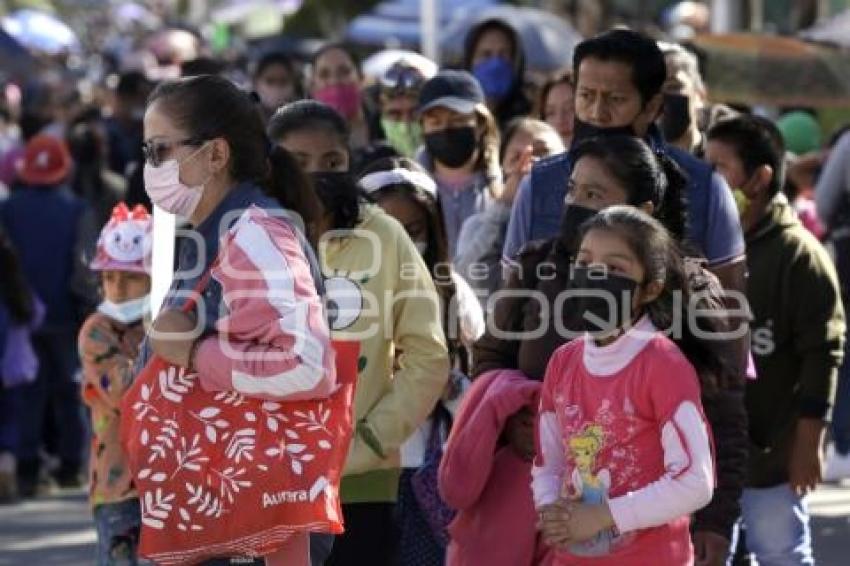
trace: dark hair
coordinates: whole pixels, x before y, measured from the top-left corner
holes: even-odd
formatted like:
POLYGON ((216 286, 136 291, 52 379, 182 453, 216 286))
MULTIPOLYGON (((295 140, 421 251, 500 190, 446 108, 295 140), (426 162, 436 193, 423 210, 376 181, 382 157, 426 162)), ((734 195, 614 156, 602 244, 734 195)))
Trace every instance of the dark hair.
POLYGON ((351 61, 358 76, 362 76, 362 72, 359 58, 355 55, 353 50, 347 44, 336 42, 332 42, 324 45, 317 49, 313 54, 310 60, 311 66, 314 68, 320 58, 327 53, 333 50, 337 50, 341 51, 347 55, 351 61))
POLYGON ((593 157, 602 161, 610 174, 614 176, 628 192, 628 204, 636 206, 648 201, 654 205, 654 216, 664 225, 677 242, 683 241, 687 232, 687 216, 686 197, 687 177, 673 160, 663 154, 655 154, 644 141, 636 137, 623 135, 596 137, 583 140, 571 150, 572 163, 576 164, 583 157, 593 157))
MULTIPOLYGON (((676 321, 688 321, 688 309, 691 303, 691 290, 681 249, 662 224, 639 209, 629 206, 614 206, 605 209, 587 221, 581 229, 582 237, 592 230, 601 230, 618 235, 638 258, 645 272, 644 284, 653 281, 661 281, 663 286, 661 293, 655 300, 644 306, 646 313, 656 328, 663 331, 672 328, 676 321), (677 292, 682 294, 681 302, 674 299, 677 292)), ((671 337, 695 369, 701 381, 703 393, 710 395, 717 393, 719 384, 735 374, 735 369, 729 367, 705 339, 701 339, 694 334, 690 324, 683 323, 681 336, 671 337)), ((702 317, 700 324, 702 332, 719 332, 726 329, 713 317, 702 317)))
POLYGON ((279 142, 292 132, 318 129, 326 131, 336 135, 349 152, 350 131, 347 122, 337 111, 325 104, 315 100, 309 99, 297 101, 284 105, 275 112, 269 121, 267 129, 269 138, 275 143, 279 142))
POLYGON ((626 29, 612 29, 579 43, 575 50, 573 58, 573 72, 576 85, 579 81, 580 64, 587 58, 624 63, 632 68, 632 82, 640 93, 644 105, 656 95, 660 93, 667 73, 664 55, 655 41, 645 35, 635 31, 626 29))
POLYGON ((538 119, 545 121, 545 109, 548 97, 551 91, 556 87, 562 85, 566 85, 574 89, 573 75, 571 71, 563 71, 546 80, 540 90, 538 98, 538 105, 536 113, 538 119))
MULTIPOLYGON (((451 277, 437 270, 437 265, 451 265, 449 254, 448 240, 440 204, 437 198, 411 183, 396 183, 381 188, 370 195, 379 204, 382 197, 400 196, 408 199, 426 212, 429 236, 428 247, 423 257, 443 302, 443 326, 449 345, 450 352, 453 356, 462 351, 463 346, 455 333, 449 332, 449 326, 454 319, 449 308, 453 303, 456 292, 456 288, 451 277)), ((361 177, 377 172, 403 169, 428 175, 428 171, 416 162, 406 157, 392 157, 382 159, 373 163, 363 171, 361 177)))
POLYGON ((96 207, 103 204, 108 206, 113 203, 103 203, 110 198, 106 194, 107 190, 103 179, 102 168, 104 163, 103 146, 108 141, 103 137, 107 134, 101 130, 101 118, 99 110, 92 108, 83 111, 72 120, 68 126, 66 134, 66 140, 70 154, 75 164, 71 185, 73 192, 96 207))
POLYGON ((116 89, 116 95, 121 98, 128 98, 145 96, 151 87, 152 84, 142 72, 136 71, 130 71, 122 74, 118 77, 116 89))
POLYGON ((28 286, 15 249, 10 239, 2 228, 0 228, 0 272, 4 273, 0 281, 0 300, 8 311, 12 320, 20 324, 28 323, 34 317, 34 298, 28 286))
MULTIPOLYGON (((417 205, 424 209, 428 217, 428 228, 429 234, 428 249, 424 255, 425 262, 434 277, 435 265, 442 263, 450 263, 448 241, 441 208, 438 199, 410 183, 398 183, 385 186, 369 195, 377 202, 383 197, 394 195, 399 195, 407 197, 417 205)), ((404 169, 429 175, 426 169, 411 159, 404 157, 389 157, 375 161, 362 171, 361 178, 371 173, 396 169, 404 169)))
POLYGON ((192 60, 181 63, 181 77, 189 77, 203 75, 217 75, 223 73, 227 67, 226 63, 222 60, 210 57, 199 57, 192 60))
MULTIPOLYGON (((346 122, 333 108, 314 100, 300 100, 286 105, 278 109, 271 118, 268 125, 268 135, 273 144, 278 144, 291 133, 306 130, 319 130, 338 137, 340 144, 344 146, 350 157, 349 140, 349 130, 346 122)), ((362 193, 353 179, 336 178, 332 181, 349 183, 351 192, 361 195, 360 199, 338 200, 332 203, 326 202, 321 198, 321 194, 328 194, 334 188, 316 185, 317 180, 314 175, 312 187, 323 203, 325 210, 331 209, 333 220, 333 228, 338 229, 353 228, 360 220, 360 201, 363 200, 362 193)), ((322 179, 321 183, 330 182, 330 179, 322 179)), ((341 186, 336 190, 344 190, 341 186)))
POLYGON ((274 66, 281 66, 285 68, 292 84, 294 88, 294 95, 298 98, 304 97, 302 78, 292 58, 285 53, 278 51, 273 51, 265 54, 258 60, 253 73, 253 79, 256 81, 264 74, 266 70, 274 66))
POLYGON ((494 31, 498 31, 503 33, 507 37, 510 44, 512 62, 515 67, 515 71, 519 63, 518 59, 524 59, 524 55, 515 29, 503 20, 497 18, 493 18, 481 22, 469 30, 465 39, 464 46, 464 52, 463 67, 471 72, 474 54, 480 40, 487 32, 494 31))
POLYGON ((512 57, 511 62, 513 67, 515 79, 509 91, 492 112, 499 125, 514 117, 528 115, 531 110, 531 103, 527 98, 523 89, 524 83, 526 62, 521 38, 515 29, 507 22, 498 18, 492 18, 483 21, 474 26, 467 34, 464 44, 463 68, 471 72, 473 67, 472 63, 475 51, 480 40, 487 32, 495 30, 502 32, 508 39, 511 47, 512 57))
POLYGON ((743 165, 746 174, 751 177, 758 167, 765 165, 771 167, 773 174, 768 186, 769 194, 773 196, 779 192, 783 186, 785 174, 785 148, 782 136, 777 127, 769 120, 760 116, 748 115, 741 115, 734 118, 718 122, 707 133, 707 139, 716 141, 729 145, 743 165))
POLYGON ((230 177, 237 182, 252 182, 263 186, 269 194, 280 201, 282 205, 297 212, 308 225, 318 219, 321 213, 321 207, 295 161, 283 151, 274 149, 268 139, 258 107, 249 95, 224 78, 212 74, 162 82, 149 97, 148 105, 157 103, 168 116, 194 140, 225 139, 230 147, 230 177))

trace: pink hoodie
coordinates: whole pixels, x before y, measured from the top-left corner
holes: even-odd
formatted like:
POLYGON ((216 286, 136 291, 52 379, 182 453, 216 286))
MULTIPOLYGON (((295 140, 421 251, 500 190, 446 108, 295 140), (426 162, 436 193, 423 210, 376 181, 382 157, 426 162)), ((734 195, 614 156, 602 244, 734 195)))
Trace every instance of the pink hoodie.
POLYGON ((527 566, 548 564, 550 559, 548 548, 544 546, 536 529, 537 515, 534 508, 531 490, 531 463, 521 459, 508 447, 498 445, 506 420, 525 406, 536 407, 542 383, 531 380, 518 370, 494 370, 481 375, 472 385, 465 395, 446 446, 439 472, 439 490, 445 503, 459 512, 449 528, 451 539, 447 555, 447 566, 469 566, 485 564, 489 566, 527 566))

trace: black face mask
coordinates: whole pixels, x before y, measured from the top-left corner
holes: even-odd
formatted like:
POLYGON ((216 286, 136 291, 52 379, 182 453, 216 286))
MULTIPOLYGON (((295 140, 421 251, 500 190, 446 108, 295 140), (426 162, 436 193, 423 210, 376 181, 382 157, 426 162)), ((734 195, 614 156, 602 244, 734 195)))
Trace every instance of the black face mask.
MULTIPOLYGON (((359 208, 360 191, 352 175, 348 172, 315 172, 310 174, 317 194, 327 212, 333 215, 337 224, 336 220, 353 214, 356 219, 359 208)), ((335 226, 336 229, 343 226, 335 226)))
POLYGON ((623 327, 634 318, 632 311, 632 301, 639 284, 630 278, 608 272, 600 268, 593 268, 573 266, 571 272, 572 276, 568 287, 572 290, 592 291, 596 294, 579 294, 574 301, 567 301, 568 308, 575 309, 572 314, 578 318, 581 329, 593 334, 608 334, 623 327))
POLYGON ((585 222, 598 214, 598 211, 586 207, 573 204, 567 204, 561 219, 560 232, 559 238, 562 244, 571 257, 577 252, 580 244, 580 228, 585 222))
POLYGON ((459 168, 468 162, 476 149, 477 144, 475 128, 471 126, 450 128, 426 134, 423 137, 426 148, 431 157, 450 168, 459 168))
POLYGON ((665 140, 671 142, 678 140, 686 133, 691 124, 690 103, 690 99, 686 96, 679 94, 665 94, 663 100, 663 112, 660 120, 660 124, 665 140))
POLYGON ((602 137, 619 135, 636 136, 632 125, 612 127, 599 127, 583 121, 576 117, 574 119, 574 130, 572 144, 574 146, 583 140, 595 137, 602 137))

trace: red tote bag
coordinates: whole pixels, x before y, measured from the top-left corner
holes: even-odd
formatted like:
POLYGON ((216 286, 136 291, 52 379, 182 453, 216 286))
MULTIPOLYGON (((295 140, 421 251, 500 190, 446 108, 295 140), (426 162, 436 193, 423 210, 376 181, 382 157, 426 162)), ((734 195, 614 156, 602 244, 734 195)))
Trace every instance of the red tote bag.
POLYGON ((295 531, 341 533, 343 529, 338 487, 352 435, 352 407, 360 343, 335 341, 338 388, 327 400, 276 402, 248 398, 236 392, 207 392, 200 386, 197 375, 154 356, 122 399, 122 442, 140 499, 142 518, 140 554, 160 564, 190 564, 218 556, 262 556, 275 552, 295 531))

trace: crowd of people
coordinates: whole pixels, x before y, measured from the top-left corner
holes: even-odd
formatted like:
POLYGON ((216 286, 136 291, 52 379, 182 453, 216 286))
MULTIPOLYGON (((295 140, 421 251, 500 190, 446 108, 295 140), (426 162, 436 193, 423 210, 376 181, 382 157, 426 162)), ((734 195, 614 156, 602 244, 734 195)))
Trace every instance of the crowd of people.
MULTIPOLYGON (((836 132, 826 144, 811 112, 792 110, 773 121, 759 112, 712 103, 695 53, 627 29, 612 29, 578 44, 572 63, 534 90, 526 83, 523 42, 508 22, 488 19, 469 31, 462 67, 435 69, 402 55, 368 83, 354 53, 343 44, 327 44, 314 53, 306 69, 282 52, 265 53, 253 64, 251 85, 236 85, 222 65, 184 65, 183 77, 158 81, 136 70, 120 74, 107 102, 41 106, 7 100, 0 114, 0 351, 0 501, 37 497, 56 487, 88 487, 98 537, 97 564, 143 564, 144 545, 171 510, 154 509, 141 485, 179 481, 183 461, 169 478, 131 467, 126 450, 127 395, 156 360, 187 371, 224 406, 237 398, 260 399, 267 415, 290 402, 328 399, 339 389, 340 341, 357 342, 357 380, 350 412, 351 430, 333 440, 350 446, 343 470, 325 470, 329 517, 338 495, 345 532, 314 525, 268 525, 290 529, 273 549, 249 541, 206 554, 204 564, 466 566, 743 563, 751 553, 760 564, 815 564, 806 497, 825 479, 850 478, 850 364, 845 364, 845 299, 850 288, 850 133, 836 132), (181 221, 172 283, 159 312, 150 312, 153 204, 181 221), (824 471, 827 429, 832 438, 824 471)), ((302 454, 298 433, 280 428, 278 454, 302 454)), ((264 503, 231 499, 228 512, 247 514, 264 503)), ((212 444, 228 422, 210 420, 212 444)), ((271 472, 246 464, 247 480, 271 472)), ((293 472, 320 460, 302 455, 293 472)), ((214 419, 222 410, 211 406, 202 417, 214 419)))

